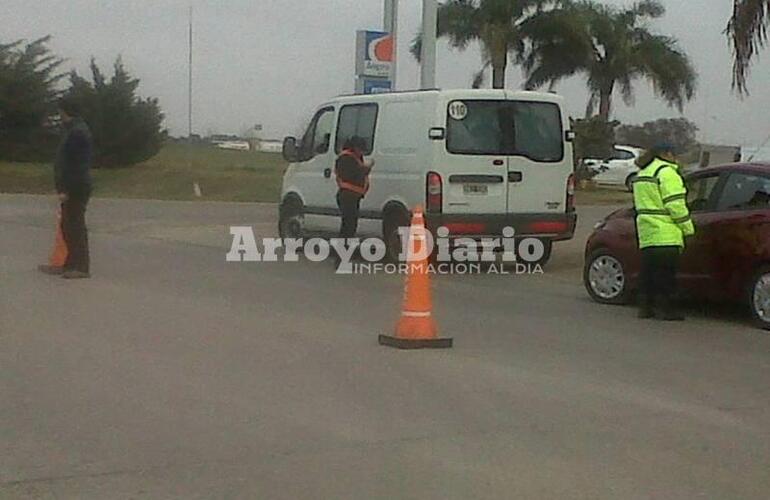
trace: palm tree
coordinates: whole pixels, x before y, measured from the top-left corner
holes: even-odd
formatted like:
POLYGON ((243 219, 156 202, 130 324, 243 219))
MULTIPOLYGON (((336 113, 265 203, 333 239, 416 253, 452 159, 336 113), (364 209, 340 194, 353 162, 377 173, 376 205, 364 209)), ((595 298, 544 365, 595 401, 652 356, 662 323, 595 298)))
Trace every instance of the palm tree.
MULTIPOLYGON (((448 0, 439 5, 437 33, 439 37, 448 38, 451 47, 460 50, 465 50, 471 42, 480 42, 483 60, 483 67, 474 77, 474 88, 483 85, 485 71, 491 66, 493 73, 493 88, 500 89, 505 87, 506 72, 510 54, 520 52, 524 47, 521 25, 528 20, 537 17, 549 7, 559 4, 561 0, 448 0)), ((422 37, 418 34, 412 45, 412 53, 419 60, 421 49, 422 37)))
POLYGON ((599 116, 608 121, 611 112, 613 95, 618 89, 625 103, 632 105, 634 98, 634 82, 640 78, 647 78, 653 86, 655 93, 670 105, 682 110, 684 103, 694 96, 697 77, 691 62, 672 37, 651 33, 647 21, 659 18, 666 12, 658 0, 642 0, 625 9, 600 4, 592 0, 582 0, 531 19, 520 28, 529 41, 527 49, 521 59, 527 78, 525 86, 531 90, 550 84, 552 88, 559 80, 578 74, 586 75, 590 96, 586 112, 587 117, 593 115, 598 101, 599 116))
POLYGON ((770 0, 734 0, 734 7, 733 14, 728 24, 726 32, 729 37, 735 57, 733 71, 733 86, 742 94, 747 94, 747 78, 751 62, 758 52, 767 42, 767 30, 770 25, 770 0))

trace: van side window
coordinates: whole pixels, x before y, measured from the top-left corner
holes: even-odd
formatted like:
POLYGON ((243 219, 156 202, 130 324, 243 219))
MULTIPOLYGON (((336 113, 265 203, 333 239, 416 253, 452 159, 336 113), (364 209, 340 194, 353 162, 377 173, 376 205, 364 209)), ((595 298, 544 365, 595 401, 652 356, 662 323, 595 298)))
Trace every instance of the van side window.
POLYGON ((311 122, 302 140, 300 155, 300 161, 307 161, 318 155, 324 154, 328 152, 331 144, 331 135, 333 130, 334 120, 334 108, 324 108, 317 113, 311 122))
POLYGON ((336 137, 336 151, 339 155, 346 141, 354 137, 360 137, 366 142, 367 146, 363 154, 368 155, 372 153, 374 147, 375 135, 378 112, 378 106, 375 104, 357 104, 355 105, 348 105, 341 108, 336 137))
POLYGON ((556 104, 531 102, 517 102, 514 108, 514 114, 515 144, 516 154, 524 156, 536 162, 557 162, 562 160, 564 156, 563 133, 560 110, 556 104))

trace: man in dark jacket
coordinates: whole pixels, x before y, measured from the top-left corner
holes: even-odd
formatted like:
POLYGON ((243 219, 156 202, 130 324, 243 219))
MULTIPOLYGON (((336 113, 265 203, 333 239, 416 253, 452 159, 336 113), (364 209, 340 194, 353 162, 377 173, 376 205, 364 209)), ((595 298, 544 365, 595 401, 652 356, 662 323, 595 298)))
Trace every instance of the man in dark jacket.
POLYGON ((335 171, 338 188, 337 201, 341 214, 340 238, 347 239, 355 237, 357 230, 361 201, 369 189, 369 177, 374 161, 366 162, 364 158, 364 152, 367 147, 366 141, 358 137, 354 137, 345 142, 345 143, 335 165, 335 171))
MULTIPOLYGON (((357 231, 361 201, 369 189, 369 175, 374 164, 374 160, 367 162, 364 158, 364 153, 368 147, 365 140, 359 137, 354 137, 345 141, 342 150, 335 163, 335 174, 338 187, 337 202, 341 216, 341 222, 339 234, 339 239, 348 240, 354 238, 357 231)), ((335 265, 339 267, 343 256, 338 252, 334 259, 335 265)))
POLYGON ((90 277, 90 265, 88 236, 85 219, 86 208, 92 191, 91 167, 93 152, 93 143, 90 129, 80 115, 80 109, 76 102, 64 99, 59 104, 61 118, 65 133, 58 150, 54 166, 55 178, 55 186, 61 203, 62 215, 61 228, 68 252, 66 263, 62 269, 41 266, 41 271, 51 274, 61 274, 64 279, 81 279, 90 277))

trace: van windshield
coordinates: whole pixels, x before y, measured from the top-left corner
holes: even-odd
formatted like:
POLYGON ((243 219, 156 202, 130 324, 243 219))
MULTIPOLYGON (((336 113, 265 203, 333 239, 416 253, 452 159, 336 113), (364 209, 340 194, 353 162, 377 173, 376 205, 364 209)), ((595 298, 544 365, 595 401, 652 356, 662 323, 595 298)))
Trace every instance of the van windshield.
POLYGON ((563 129, 559 107, 554 103, 519 101, 455 101, 449 104, 447 123, 447 148, 450 153, 469 155, 522 156, 538 162, 559 162, 564 158, 563 129))

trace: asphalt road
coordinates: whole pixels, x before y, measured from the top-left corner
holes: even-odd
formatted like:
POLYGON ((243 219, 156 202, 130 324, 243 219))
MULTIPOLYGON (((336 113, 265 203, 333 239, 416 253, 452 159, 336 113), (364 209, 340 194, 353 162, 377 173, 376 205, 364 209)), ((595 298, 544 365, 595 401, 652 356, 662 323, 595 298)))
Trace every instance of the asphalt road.
MULTIPOLYGON (((227 226, 249 224, 271 233, 275 210, 272 206, 114 201, 96 201, 91 210, 94 279, 73 283, 37 274, 34 269, 48 251, 51 239, 51 200, 0 195, 0 495, 2 499, 254 498, 277 499, 324 498, 766 499, 770 486, 770 336, 750 327, 738 312, 707 308, 682 325, 637 321, 633 309, 597 306, 588 300, 577 279, 580 241, 556 249, 555 271, 535 276, 437 276, 434 297, 442 334, 456 339, 454 350, 401 353, 377 346, 377 334, 393 330, 404 285, 396 276, 337 276, 328 264, 226 264, 227 226)), ((581 236, 607 208, 584 209, 581 236)))

